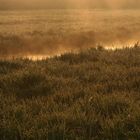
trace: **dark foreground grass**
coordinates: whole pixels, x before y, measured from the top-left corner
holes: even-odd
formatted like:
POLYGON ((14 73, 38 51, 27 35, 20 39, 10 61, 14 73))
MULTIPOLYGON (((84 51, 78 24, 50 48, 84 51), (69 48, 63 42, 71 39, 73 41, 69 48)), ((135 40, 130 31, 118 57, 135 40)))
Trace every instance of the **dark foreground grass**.
POLYGON ((118 50, 105 50, 101 48, 96 49, 92 49, 76 54, 71 53, 62 55, 61 57, 56 57, 51 59, 39 61, 32 61, 27 59, 3 60, 0 61, 0 140, 139 140, 140 138, 140 47, 136 46, 135 47, 118 50))

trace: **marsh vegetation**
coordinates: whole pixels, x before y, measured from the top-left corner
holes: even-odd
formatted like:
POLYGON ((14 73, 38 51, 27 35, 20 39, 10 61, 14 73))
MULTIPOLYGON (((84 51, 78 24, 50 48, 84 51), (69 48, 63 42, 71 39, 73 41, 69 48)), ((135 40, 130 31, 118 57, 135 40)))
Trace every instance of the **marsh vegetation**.
POLYGON ((61 56, 39 61, 34 61, 27 59, 22 59, 0 60, 0 139, 3 140, 46 140, 79 140, 118 140, 133 139, 137 140, 140 139, 140 48, 138 44, 131 48, 128 48, 111 50, 107 50, 101 47, 88 49, 78 53, 66 53, 61 56))

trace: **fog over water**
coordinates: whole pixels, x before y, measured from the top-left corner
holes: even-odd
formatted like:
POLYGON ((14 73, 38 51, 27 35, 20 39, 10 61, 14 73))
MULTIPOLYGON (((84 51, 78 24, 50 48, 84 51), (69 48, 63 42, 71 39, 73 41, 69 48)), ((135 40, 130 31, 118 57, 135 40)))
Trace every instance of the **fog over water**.
POLYGON ((94 10, 93 9, 87 10, 79 9, 75 10, 65 9, 49 9, 45 10, 1 10, 0 13, 0 56, 4 57, 7 56, 35 56, 33 55, 42 56, 51 56, 58 55, 65 52, 72 51, 76 51, 81 49, 85 49, 91 47, 95 47, 99 44, 103 45, 108 48, 113 47, 120 47, 133 44, 140 40, 140 10, 94 10))

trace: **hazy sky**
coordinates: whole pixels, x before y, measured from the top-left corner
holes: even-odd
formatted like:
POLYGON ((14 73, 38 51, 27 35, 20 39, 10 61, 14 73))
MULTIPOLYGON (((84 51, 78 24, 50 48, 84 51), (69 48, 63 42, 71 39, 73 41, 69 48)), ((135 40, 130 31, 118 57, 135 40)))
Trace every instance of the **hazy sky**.
POLYGON ((140 8, 140 0, 0 0, 0 7, 1 9, 18 8, 140 8))

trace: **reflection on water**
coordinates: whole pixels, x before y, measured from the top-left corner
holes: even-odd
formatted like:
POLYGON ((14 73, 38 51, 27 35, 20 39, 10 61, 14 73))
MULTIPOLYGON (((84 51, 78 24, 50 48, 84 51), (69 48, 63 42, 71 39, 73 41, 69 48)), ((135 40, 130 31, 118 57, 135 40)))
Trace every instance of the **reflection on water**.
POLYGON ((26 59, 33 60, 34 61, 39 60, 43 60, 51 57, 47 55, 26 55, 28 56, 24 56, 21 58, 26 59))

